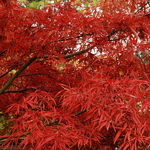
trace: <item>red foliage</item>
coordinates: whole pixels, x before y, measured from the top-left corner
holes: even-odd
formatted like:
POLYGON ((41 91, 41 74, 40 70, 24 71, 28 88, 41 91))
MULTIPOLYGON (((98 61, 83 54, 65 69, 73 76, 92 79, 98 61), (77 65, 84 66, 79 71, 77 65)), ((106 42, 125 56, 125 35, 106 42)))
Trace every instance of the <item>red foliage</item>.
POLYGON ((137 1, 133 0, 127 0, 115 2, 111 0, 104 1, 100 6, 101 11, 97 9, 93 8, 86 9, 84 13, 80 13, 69 3, 61 3, 50 6, 41 10, 32 10, 23 8, 14 2, 6 0, 0 0, 0 87, 0 103, 1 101, 0 109, 8 120, 8 125, 7 130, 1 131, 1 136, 7 136, 3 146, 7 147, 14 143, 18 145, 19 149, 50 150, 113 150, 117 148, 125 150, 129 149, 148 150, 150 141, 150 64, 149 60, 150 44, 150 37, 149 2, 142 0, 137 1), (12 70, 17 72, 13 74, 12 70))

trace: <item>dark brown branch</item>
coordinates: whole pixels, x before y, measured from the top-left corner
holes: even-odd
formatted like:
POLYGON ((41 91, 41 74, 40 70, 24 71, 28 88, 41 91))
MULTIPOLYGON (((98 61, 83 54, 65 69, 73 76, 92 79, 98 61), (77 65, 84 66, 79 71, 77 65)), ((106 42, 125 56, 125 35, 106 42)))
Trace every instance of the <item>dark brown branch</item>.
POLYGON ((143 16, 149 16, 150 14, 150 13, 146 14, 143 16))
POLYGON ((0 76, 0 78, 1 78, 8 74, 10 71, 7 71, 7 72, 0 76))
MULTIPOLYGON (((8 93, 19 93, 24 92, 30 90, 36 90, 40 88, 42 86, 38 87, 32 88, 27 88, 19 90, 6 90, 1 94, 8 93)), ((13 84, 13 86, 14 86, 14 85, 13 84)))
POLYGON ((72 39, 76 38, 78 38, 76 39, 81 38, 85 36, 89 36, 94 34, 95 33, 84 34, 84 33, 76 37, 74 37, 63 39, 58 40, 50 42, 50 44, 53 43, 59 42, 72 40, 72 39))
POLYGON ((87 111, 86 109, 81 111, 80 111, 75 114, 75 116, 77 116, 87 111))
POLYGON ((138 9, 134 14, 136 14, 141 10, 148 4, 150 3, 150 1, 148 1, 142 6, 140 6, 142 7, 138 9))
MULTIPOLYGON (((72 57, 75 56, 79 55, 88 51, 89 50, 90 50, 96 46, 96 44, 93 45, 83 50, 77 52, 71 53, 73 54, 69 54, 65 56, 64 55, 64 59, 67 59, 72 57)), ((44 58, 48 58, 48 55, 45 55, 44 58)), ((59 57, 55 56, 56 59, 59 59, 59 57)))
POLYGON ((68 55, 64 56, 65 59, 70 58, 74 56, 76 56, 86 52, 89 50, 90 50, 96 46, 97 45, 92 45, 94 46, 91 46, 88 48, 81 51, 76 52, 68 55))
POLYGON ((34 75, 47 75, 51 78, 60 83, 64 84, 66 84, 62 82, 51 76, 50 74, 64 74, 62 73, 37 73, 33 74, 29 74, 20 76, 17 77, 29 76, 34 75))
POLYGON ((48 75, 48 76, 56 81, 65 85, 67 84, 65 83, 64 83, 55 78, 50 75, 48 75))
POLYGON ((0 54, 1 57, 7 50, 6 50, 2 52, 0 54))
POLYGON ((0 90, 0 94, 2 94, 12 83, 15 79, 16 78, 21 74, 21 72, 25 70, 37 57, 32 57, 34 58, 31 58, 28 62, 24 64, 25 65, 21 67, 10 79, 0 90))
POLYGON ((7 90, 2 93, 2 94, 7 93, 19 93, 32 89, 30 88, 25 88, 27 89, 17 90, 7 90))
POLYGON ((31 74, 27 74, 19 76, 18 77, 30 76, 35 75, 44 75, 57 74, 63 74, 61 73, 35 73, 31 74))

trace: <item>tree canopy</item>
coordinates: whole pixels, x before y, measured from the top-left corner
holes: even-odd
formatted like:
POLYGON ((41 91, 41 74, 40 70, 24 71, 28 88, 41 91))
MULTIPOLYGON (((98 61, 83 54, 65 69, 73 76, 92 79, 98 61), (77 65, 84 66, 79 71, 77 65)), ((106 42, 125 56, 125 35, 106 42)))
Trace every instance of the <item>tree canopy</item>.
POLYGON ((100 1, 96 7, 92 6, 84 8, 79 13, 78 8, 82 6, 73 2, 62 2, 51 4, 41 9, 29 9, 21 7, 17 1, 4 0, 0 0, 0 104, 0 110, 3 115, 2 119, 5 125, 0 129, 1 141, 4 140, 3 145, 6 149, 9 145, 18 144, 18 149, 53 150, 113 150, 116 148, 126 150, 148 150, 150 145, 150 62, 149 63, 150 51, 150 1, 142 0, 108 0, 100 1))

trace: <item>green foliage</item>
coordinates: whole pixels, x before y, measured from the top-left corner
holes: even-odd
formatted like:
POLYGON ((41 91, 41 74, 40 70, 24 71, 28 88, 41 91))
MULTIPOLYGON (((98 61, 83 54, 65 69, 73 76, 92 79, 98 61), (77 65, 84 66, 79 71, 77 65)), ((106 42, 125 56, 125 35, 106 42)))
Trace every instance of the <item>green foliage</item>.
POLYGON ((6 127, 7 123, 5 118, 1 113, 0 116, 0 130, 4 129, 6 127))
POLYGON ((40 9, 41 5, 42 7, 47 6, 45 5, 49 2, 46 0, 30 0, 32 1, 26 0, 19 0, 20 3, 25 4, 23 5, 27 8, 36 9, 40 9))
POLYGON ((92 4, 95 6, 99 5, 98 4, 98 1, 97 0, 93 0, 92 4))
MULTIPOLYGON (((49 3, 56 3, 61 1, 64 2, 70 2, 67 0, 29 0, 31 1, 27 0, 18 0, 22 3, 25 4, 27 8, 36 9, 40 9, 41 6, 45 7, 43 6, 45 6, 49 3)), ((102 2, 104 1, 102 0, 91 0, 93 1, 87 0, 74 0, 73 3, 73 4, 77 6, 77 7, 82 4, 84 7, 96 6, 97 6, 102 2)), ((79 11, 79 12, 83 12, 84 10, 84 8, 80 10, 79 11)))
POLYGON ((20 3, 26 3, 28 1, 26 0, 19 0, 20 3))
POLYGON ((29 8, 36 9, 40 9, 41 6, 44 6, 44 1, 31 1, 33 2, 29 3, 27 7, 29 8))
POLYGON ((42 0, 32 0, 29 2, 35 2, 33 1, 39 2, 42 0))

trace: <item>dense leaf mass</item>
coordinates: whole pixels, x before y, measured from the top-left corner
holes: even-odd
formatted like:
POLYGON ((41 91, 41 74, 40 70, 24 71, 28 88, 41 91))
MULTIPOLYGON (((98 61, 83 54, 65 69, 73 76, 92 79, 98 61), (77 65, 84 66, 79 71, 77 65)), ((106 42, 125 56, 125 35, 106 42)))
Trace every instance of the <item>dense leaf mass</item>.
POLYGON ((82 12, 78 12, 77 7, 70 2, 53 4, 40 10, 27 9, 20 6, 16 1, 0 0, 0 102, 0 109, 7 120, 7 127, 0 131, 1 137, 6 138, 2 145, 6 148, 10 145, 17 144, 19 149, 32 150, 81 150, 114 150, 116 147, 124 150, 148 150, 150 145, 150 29, 150 2, 143 0, 127 0, 117 1, 109 0, 101 1, 100 6, 94 7, 84 8, 82 12))

